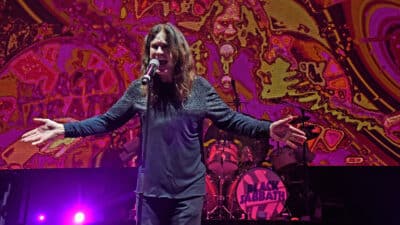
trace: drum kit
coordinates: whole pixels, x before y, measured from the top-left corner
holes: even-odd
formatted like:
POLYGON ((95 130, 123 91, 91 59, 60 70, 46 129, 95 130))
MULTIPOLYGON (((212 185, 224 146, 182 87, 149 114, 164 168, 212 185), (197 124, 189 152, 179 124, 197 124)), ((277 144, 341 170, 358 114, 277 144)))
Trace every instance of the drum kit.
MULTIPOLYGON (((297 154, 295 150, 285 147, 275 149, 269 156, 270 166, 265 166, 264 162, 268 157, 267 152, 271 147, 269 144, 261 143, 257 140, 235 136, 211 126, 208 130, 208 140, 205 144, 206 153, 205 158, 205 163, 208 169, 205 181, 206 185, 206 193, 203 213, 204 219, 211 220, 230 220, 234 219, 259 220, 274 220, 287 216, 290 212, 287 207, 287 203, 290 193, 287 188, 291 181, 289 176, 286 173, 287 169, 301 164, 301 154, 297 154)), ((312 154, 308 150, 307 155, 307 161, 312 160, 312 154)))

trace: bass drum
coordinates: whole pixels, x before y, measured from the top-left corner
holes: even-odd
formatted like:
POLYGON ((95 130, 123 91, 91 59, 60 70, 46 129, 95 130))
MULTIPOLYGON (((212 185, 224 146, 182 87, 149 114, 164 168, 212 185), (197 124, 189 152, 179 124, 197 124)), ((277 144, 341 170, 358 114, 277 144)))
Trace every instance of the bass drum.
POLYGON ((272 220, 280 216, 285 206, 288 193, 284 184, 278 175, 274 173, 271 169, 257 167, 249 170, 243 174, 234 182, 232 184, 229 191, 228 196, 229 203, 228 208, 236 219, 263 220, 272 220))

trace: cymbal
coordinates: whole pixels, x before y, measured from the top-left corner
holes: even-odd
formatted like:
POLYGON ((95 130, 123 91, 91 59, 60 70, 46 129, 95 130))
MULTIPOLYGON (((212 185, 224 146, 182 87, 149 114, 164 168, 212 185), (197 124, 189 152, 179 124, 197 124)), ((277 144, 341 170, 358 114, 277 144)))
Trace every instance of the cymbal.
POLYGON ((302 123, 307 121, 311 118, 308 116, 304 116, 302 117, 297 117, 292 120, 293 121, 288 122, 293 125, 296 124, 302 123))

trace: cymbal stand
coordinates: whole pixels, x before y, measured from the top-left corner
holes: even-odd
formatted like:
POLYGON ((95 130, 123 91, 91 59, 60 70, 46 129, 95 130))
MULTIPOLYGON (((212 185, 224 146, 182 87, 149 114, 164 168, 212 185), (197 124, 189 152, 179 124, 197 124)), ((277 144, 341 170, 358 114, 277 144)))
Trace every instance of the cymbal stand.
MULTIPOLYGON (((303 166, 304 186, 303 192, 304 204, 304 211, 305 217, 309 217, 310 215, 310 207, 309 202, 310 204, 310 199, 309 193, 310 195, 309 184, 309 177, 307 160, 306 156, 307 148, 307 142, 306 140, 303 144, 302 149, 302 162, 303 166)), ((305 110, 303 109, 301 109, 301 114, 302 118, 305 118, 305 110)), ((304 130, 305 128, 305 121, 303 120, 301 124, 301 129, 304 130)))

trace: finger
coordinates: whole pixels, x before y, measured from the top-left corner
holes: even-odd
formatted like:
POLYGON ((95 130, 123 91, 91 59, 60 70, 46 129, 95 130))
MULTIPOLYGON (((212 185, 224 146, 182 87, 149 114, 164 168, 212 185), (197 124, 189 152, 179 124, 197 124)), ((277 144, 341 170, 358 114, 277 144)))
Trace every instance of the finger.
POLYGON ((306 133, 300 129, 297 128, 293 126, 289 126, 289 130, 293 133, 303 135, 304 135, 305 137, 306 133))
POLYGON ((296 134, 292 134, 292 135, 289 139, 289 141, 298 143, 299 144, 303 144, 306 140, 307 139, 306 136, 296 134))
POLYGON ((48 132, 40 132, 42 133, 37 133, 37 134, 32 136, 30 141, 35 141, 35 142, 31 144, 35 145, 40 144, 45 142, 50 139, 53 138, 51 132, 50 133, 48 132))
POLYGON ((41 138, 39 138, 39 140, 32 142, 32 145, 36 145, 35 146, 43 143, 45 141, 41 138))
POLYGON ((40 139, 40 135, 36 133, 34 134, 33 134, 22 139, 22 141, 27 142, 38 141, 36 140, 40 139))
POLYGON ((286 140, 286 145, 293 149, 297 149, 298 147, 298 145, 297 145, 291 141, 289 139, 287 142, 286 140))
POLYGON ((23 134, 21 137, 24 138, 28 136, 30 136, 36 133, 38 130, 36 127, 35 129, 33 129, 23 134))
POLYGON ((305 134, 292 133, 291 136, 296 138, 297 139, 306 139, 307 138, 305 134))
POLYGON ((287 124, 288 123, 294 119, 294 116, 289 116, 287 117, 286 117, 282 119, 275 121, 277 125, 287 124))
POLYGON ((49 119, 41 118, 34 118, 33 120, 36 122, 40 122, 45 123, 49 121, 49 119))

